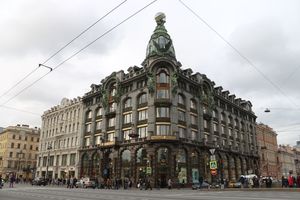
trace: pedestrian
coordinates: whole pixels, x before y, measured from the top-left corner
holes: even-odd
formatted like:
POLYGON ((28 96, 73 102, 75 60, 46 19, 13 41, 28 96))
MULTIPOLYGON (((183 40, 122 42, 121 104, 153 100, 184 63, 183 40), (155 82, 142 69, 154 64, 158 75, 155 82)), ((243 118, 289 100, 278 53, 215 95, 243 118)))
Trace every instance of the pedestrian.
POLYGON ((9 187, 12 188, 14 187, 15 178, 14 174, 11 173, 9 176, 9 187))
POLYGON ((288 184, 290 188, 292 188, 294 184, 294 179, 292 175, 289 175, 288 180, 288 184))
POLYGON ((3 185, 2 180, 2 176, 0 174, 0 189, 2 189, 3 185))
POLYGON ((168 179, 168 189, 170 190, 172 187, 172 180, 170 179, 168 179))

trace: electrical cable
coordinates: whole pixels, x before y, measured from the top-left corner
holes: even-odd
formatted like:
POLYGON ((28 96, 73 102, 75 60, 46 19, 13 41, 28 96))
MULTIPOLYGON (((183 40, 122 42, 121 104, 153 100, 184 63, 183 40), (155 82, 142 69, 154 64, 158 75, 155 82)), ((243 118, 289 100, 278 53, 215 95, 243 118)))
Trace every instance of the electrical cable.
POLYGON ((48 58, 41 64, 36 68, 29 73, 23 78, 11 87, 0 96, 0 98, 1 98, 7 94, 22 82, 37 70, 41 66, 42 66, 59 53, 68 46, 82 35, 85 33, 99 22, 102 20, 118 8, 122 5, 129 0, 125 0, 123 1, 108 12, 95 22, 82 31, 82 32, 62 47, 48 58))
POLYGON ((194 11, 188 6, 180 0, 177 0, 187 9, 203 23, 211 30, 221 39, 229 46, 242 58, 251 66, 268 82, 284 96, 295 106, 298 107, 298 105, 289 97, 284 93, 282 89, 278 86, 269 78, 249 59, 244 55, 235 47, 228 41, 219 33, 210 25, 203 19, 194 11))
POLYGON ((153 0, 148 4, 132 14, 128 17, 123 20, 111 28, 95 39, 76 52, 60 63, 54 67, 53 67, 51 71, 48 72, 24 88, 16 94, 7 100, 2 104, 1 103, 0 107, 6 104, 16 97, 18 96, 26 90, 31 87, 46 76, 50 73, 58 68, 68 61, 81 52, 87 48, 98 40, 106 35, 133 17, 151 5, 157 1, 159 0, 153 0))

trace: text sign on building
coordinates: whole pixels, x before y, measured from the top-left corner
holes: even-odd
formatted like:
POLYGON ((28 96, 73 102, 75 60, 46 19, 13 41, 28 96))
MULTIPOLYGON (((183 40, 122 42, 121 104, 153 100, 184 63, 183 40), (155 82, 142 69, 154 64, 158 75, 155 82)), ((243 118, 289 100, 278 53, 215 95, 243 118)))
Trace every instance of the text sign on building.
POLYGON ((210 162, 210 169, 217 169, 217 161, 215 160, 211 161, 210 162))

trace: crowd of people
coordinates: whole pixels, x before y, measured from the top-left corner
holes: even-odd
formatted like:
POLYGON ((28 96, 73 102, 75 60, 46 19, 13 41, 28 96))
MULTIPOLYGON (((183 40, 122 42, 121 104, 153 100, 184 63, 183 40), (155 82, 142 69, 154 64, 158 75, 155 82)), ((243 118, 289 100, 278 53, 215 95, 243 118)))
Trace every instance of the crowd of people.
POLYGON ((281 180, 282 186, 283 187, 287 187, 294 188, 292 187, 296 188, 294 187, 300 188, 300 175, 296 176, 292 176, 291 174, 287 177, 282 176, 281 180))

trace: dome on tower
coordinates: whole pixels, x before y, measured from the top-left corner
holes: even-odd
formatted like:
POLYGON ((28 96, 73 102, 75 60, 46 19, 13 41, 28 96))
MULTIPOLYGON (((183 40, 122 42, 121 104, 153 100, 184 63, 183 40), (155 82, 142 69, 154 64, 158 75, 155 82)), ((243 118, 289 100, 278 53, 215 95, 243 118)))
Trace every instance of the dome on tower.
POLYGON ((173 45, 172 40, 165 27, 164 24, 166 22, 166 18, 165 14, 160 12, 156 14, 155 18, 157 25, 151 37, 147 47, 146 56, 146 60, 152 57, 169 57, 176 60, 175 51, 173 45))

